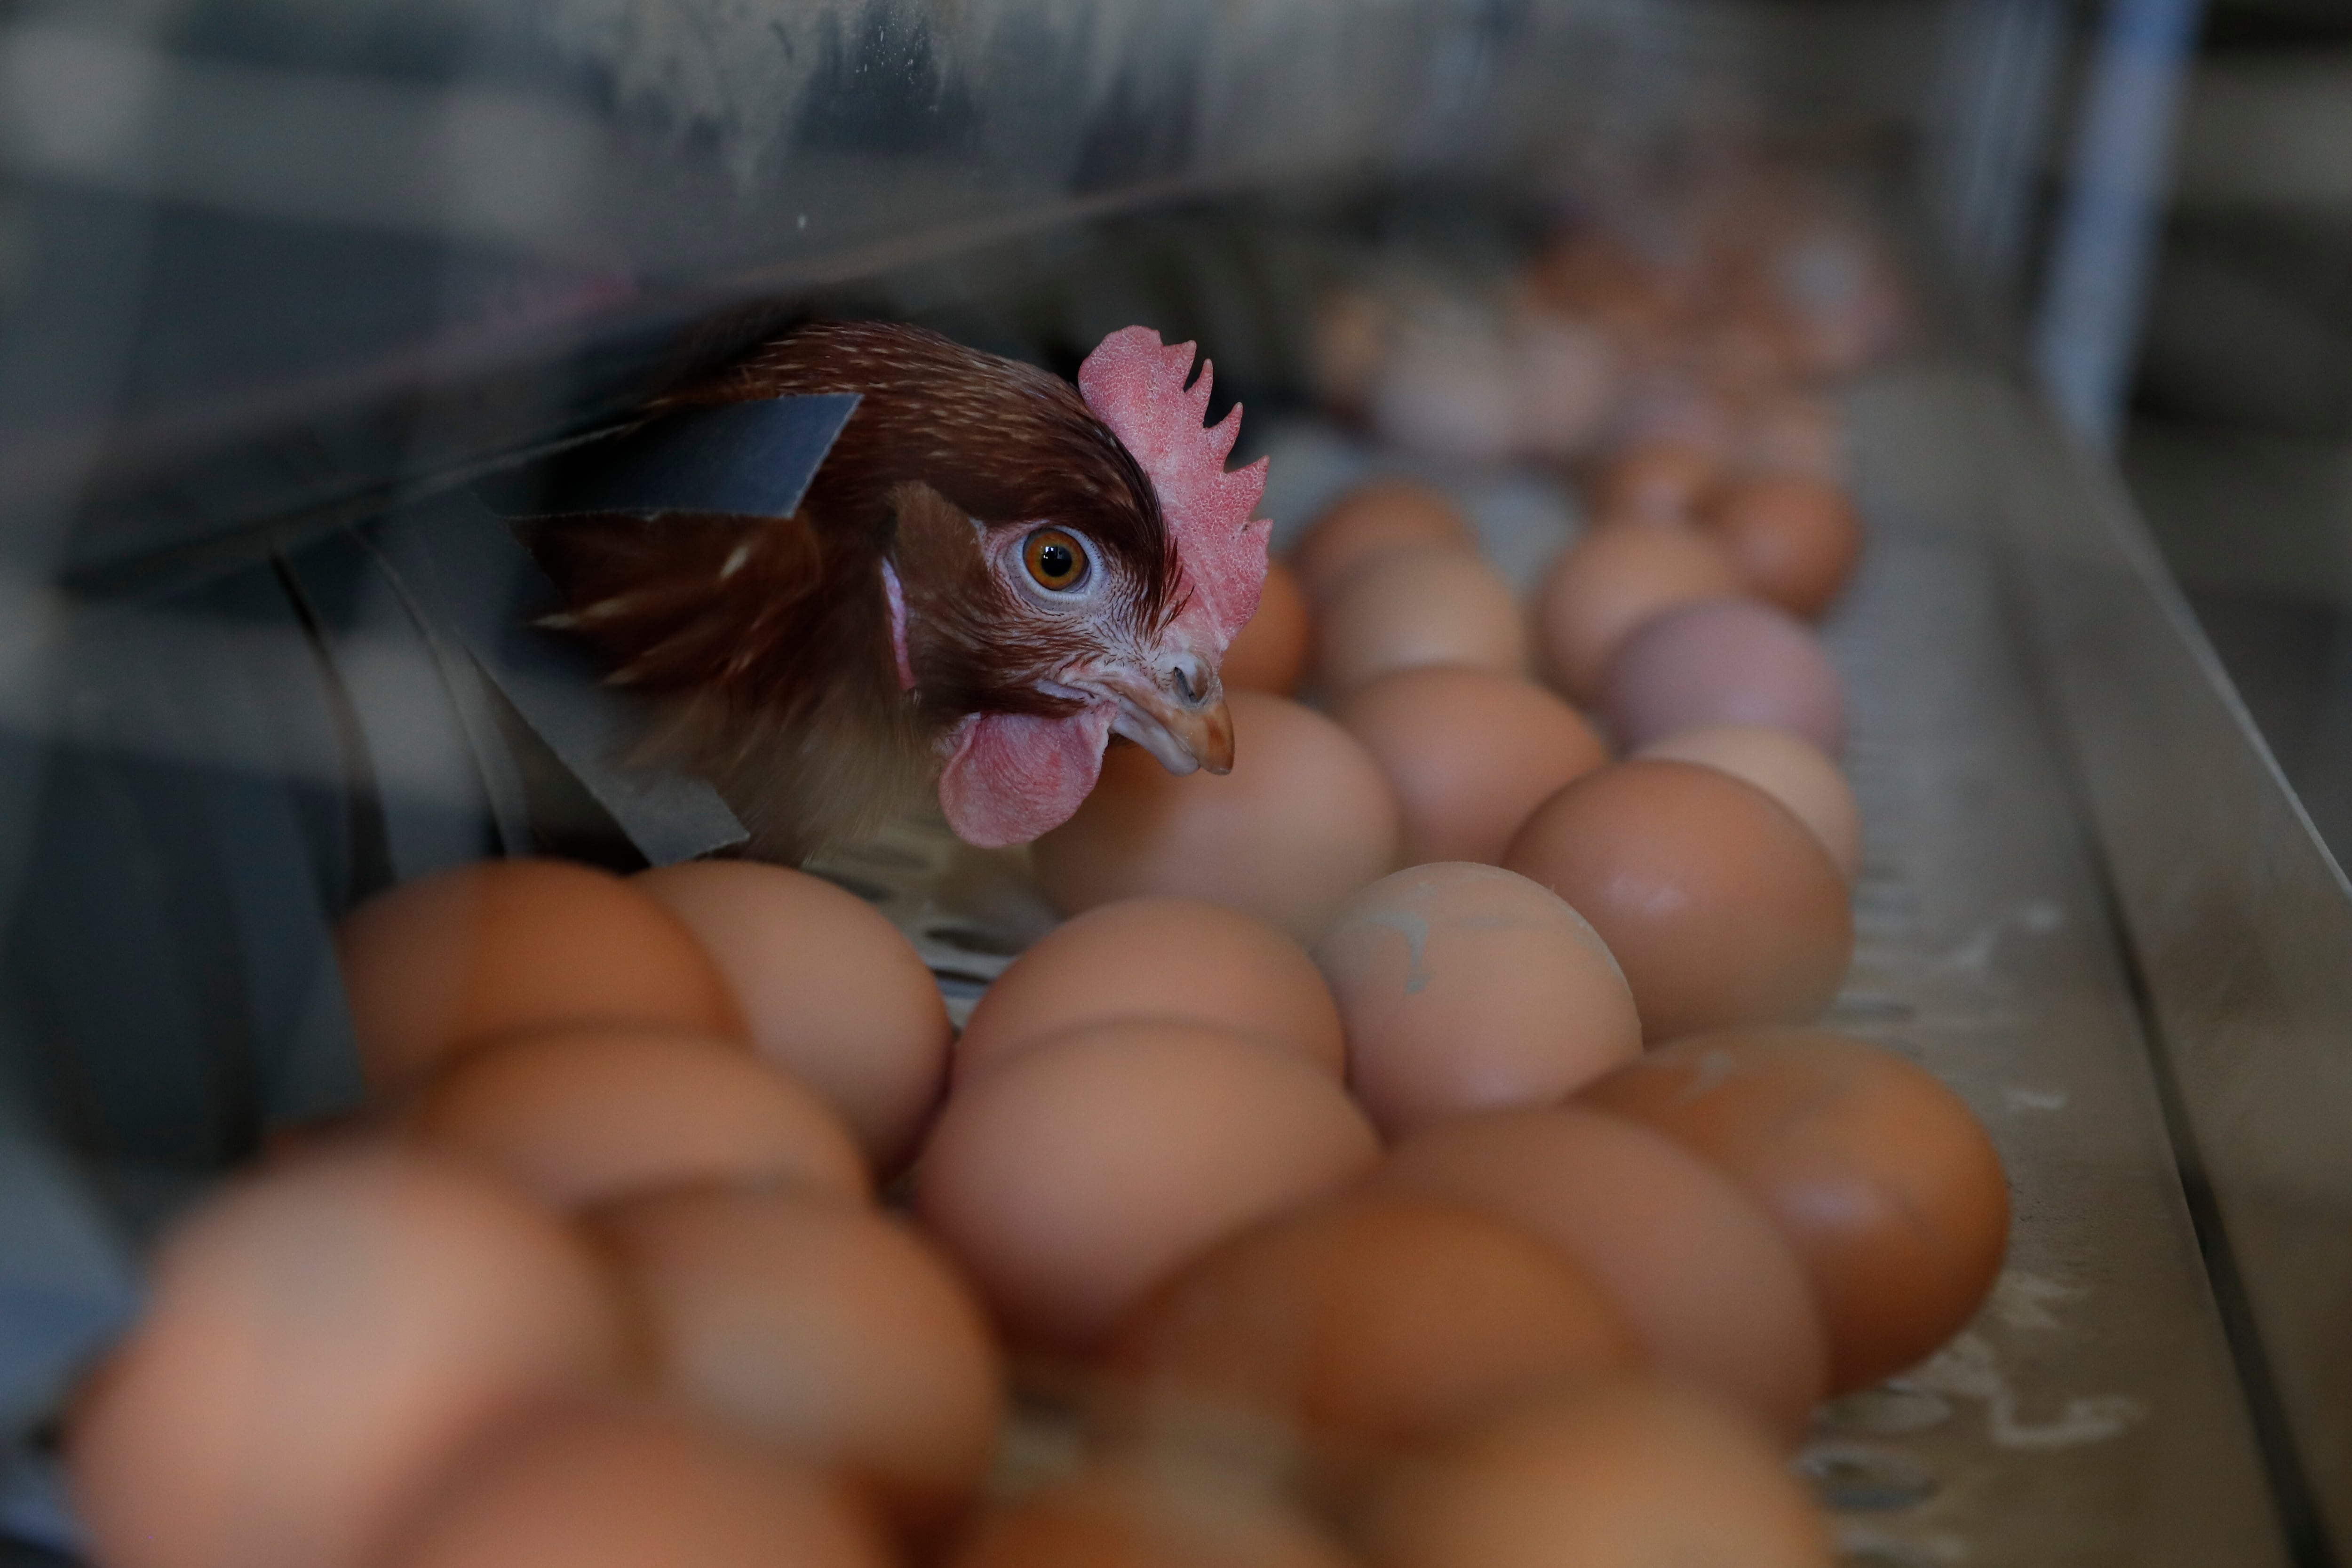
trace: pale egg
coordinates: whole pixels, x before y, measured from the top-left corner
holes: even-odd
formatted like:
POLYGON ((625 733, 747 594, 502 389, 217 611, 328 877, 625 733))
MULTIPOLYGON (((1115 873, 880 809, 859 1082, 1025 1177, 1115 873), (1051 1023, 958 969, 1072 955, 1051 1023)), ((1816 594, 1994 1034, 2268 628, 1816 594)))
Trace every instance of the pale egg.
POLYGON ((1349 901, 1315 950, 1346 1023, 1349 1085, 1377 1124, 1391 1136, 1446 1118, 1503 1107, 1551 1102, 1641 1053, 1642 1026, 1625 977, 1592 927, 1560 898, 1522 876, 1488 866, 1456 863, 1414 867, 1375 882, 1349 901))
POLYGON ((1842 752, 1845 736, 1843 682, 1812 631, 1783 611, 1754 600, 1732 599, 1687 604, 1651 616, 1626 637, 1609 660, 1602 693, 1606 713, 1622 744, 1633 751, 1676 731, 1714 724, 1765 725, 1790 730, 1832 757, 1842 752))
POLYGON ((1682 731, 1646 744, 1636 755, 1641 758, 1690 762, 1717 767, 1762 789, 1789 809, 1816 835, 1850 884, 1860 870, 1863 849, 1862 821, 1853 792, 1836 763, 1819 748, 1790 731, 1768 726, 1719 724, 1682 731))

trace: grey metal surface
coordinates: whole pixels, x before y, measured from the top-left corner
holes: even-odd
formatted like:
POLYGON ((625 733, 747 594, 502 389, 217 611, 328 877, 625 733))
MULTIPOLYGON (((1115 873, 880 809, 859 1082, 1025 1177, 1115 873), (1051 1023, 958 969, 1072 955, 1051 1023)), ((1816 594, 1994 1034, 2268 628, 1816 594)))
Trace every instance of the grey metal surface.
POLYGON ((2259 1564, 2284 1561, 2284 1541, 2178 1176, 2144 1038, 2085 828, 2001 579, 2005 489, 1954 398, 1966 374, 1927 367, 1880 376, 1849 399, 1860 501, 1872 527, 1870 560, 1830 635, 1853 695, 1854 736, 1847 760, 1866 822, 1856 966, 1830 1023, 1906 1051, 1959 1090, 1992 1131, 2011 1175, 2016 1218, 2009 1262, 1991 1303, 1959 1341, 1886 1393, 1847 1401, 1823 1422, 1832 1479, 1863 1499, 1900 1497, 1900 1484, 1871 1489, 1875 1461, 1934 1488, 1911 1505, 1848 1511, 1853 1537, 1911 1561, 2072 1564, 2259 1564), (1932 1414, 1928 1394, 1954 1408, 1952 1418, 1904 1430, 1932 1414))
POLYGON ((2021 399, 1989 382, 1955 403, 2001 476, 2041 652, 2090 799, 2204 1182, 2208 1183, 2313 1502, 2338 1556, 2352 1552, 2352 892, 2266 751, 2112 474, 2065 447, 2021 399))

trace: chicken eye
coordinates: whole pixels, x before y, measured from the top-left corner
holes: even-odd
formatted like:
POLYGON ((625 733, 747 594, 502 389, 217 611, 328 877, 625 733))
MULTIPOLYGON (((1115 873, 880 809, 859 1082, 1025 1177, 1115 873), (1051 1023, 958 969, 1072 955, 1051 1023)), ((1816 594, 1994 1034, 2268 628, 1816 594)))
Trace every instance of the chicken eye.
POLYGON ((1089 568, 1085 548, 1073 535, 1060 530, 1045 529, 1030 534, 1023 545, 1023 560, 1033 580, 1045 589, 1059 592, 1075 588, 1084 581, 1089 568))

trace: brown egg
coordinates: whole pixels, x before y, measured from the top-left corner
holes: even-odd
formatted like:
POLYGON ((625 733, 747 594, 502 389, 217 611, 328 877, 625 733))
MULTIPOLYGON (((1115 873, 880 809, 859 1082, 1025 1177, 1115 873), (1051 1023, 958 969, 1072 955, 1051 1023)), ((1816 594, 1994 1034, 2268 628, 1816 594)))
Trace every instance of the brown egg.
POLYGON ((1378 1152, 1375 1133, 1327 1071, 1293 1055, 1209 1026, 1160 1021, 1101 1025, 1041 1044, 982 1076, 950 1100, 916 1170, 919 1214, 975 1279, 1013 1337, 1053 1350, 1080 1350, 1097 1341, 1125 1310, 1193 1254, 1242 1227, 1322 1195, 1368 1169, 1378 1152))
POLYGON ((734 1044, 688 1035, 624 1029, 568 1029, 508 1039, 467 1052, 430 1080, 400 1117, 406 1136, 482 1161, 546 1203, 572 1208, 658 1186, 698 1181, 777 1179, 803 1183, 856 1200, 870 1196, 871 1180, 846 1127, 819 1097, 734 1044))
POLYGON ((898 1220, 811 1189, 709 1187, 646 1194, 598 1211, 593 1228, 616 1259, 639 1304, 659 1384, 706 1411, 859 1479, 912 1528, 936 1527, 970 1501, 992 1458, 1005 1406, 1004 1372, 982 1309, 942 1258, 898 1220))
POLYGON ((1833 405, 1801 394, 1782 393, 1760 399, 1745 412, 1740 441, 1739 463, 1749 472, 1763 474, 1795 474, 1834 484, 1843 481, 1845 464, 1839 417, 1833 405))
POLYGON ((1311 614, 1296 574, 1285 563, 1269 563, 1257 608, 1225 651, 1220 668, 1221 680, 1227 691, 1255 690, 1286 697, 1296 690, 1305 668, 1312 634, 1311 614))
POLYGON ((1356 687, 1338 700, 1333 714, 1372 754, 1396 794, 1402 823, 1401 857, 1408 865, 1444 860, 1495 861, 1527 815, 1555 790, 1609 761, 1606 747, 1580 714, 1551 694, 1521 679, 1469 668, 1431 668, 1391 672, 1356 687))
POLYGON ((984 1517, 961 1549, 947 1560, 948 1568, 1349 1568, 1349 1559, 1305 1517, 1260 1487, 1207 1467, 1131 1458, 1096 1461, 1076 1475, 1038 1489, 984 1517))
POLYGON ((1116 900, 1147 894, 1191 897, 1242 910, 1300 939, 1311 941, 1348 894, 1391 868, 1398 831, 1395 799, 1370 754, 1337 723, 1292 701, 1262 694, 1235 692, 1230 700, 1236 757, 1231 774, 1172 777, 1140 747, 1115 746, 1106 755, 1100 783, 1069 822, 1036 841, 1033 853, 1040 886, 1058 910, 1068 915, 1116 900))
POLYGON ((1380 1568, 1827 1568, 1832 1559, 1827 1525, 1771 1445, 1738 1415, 1696 1393, 1646 1378, 1598 1378, 1537 1398, 1452 1440, 1418 1465, 1405 1469, 1369 1511, 1370 1561, 1380 1568))
POLYGON ((1626 1324, 1600 1290, 1554 1247, 1479 1211, 1410 1194, 1361 1195, 1270 1223, 1230 1240, 1188 1266, 1122 1326, 1100 1364, 1112 1384, 1113 1421, 1150 1423, 1155 1407, 1205 1405, 1251 1411, 1344 1447, 1413 1441, 1475 1418, 1514 1395, 1576 1373, 1636 1365, 1641 1358, 1626 1324))
POLYGON ((1659 1368, 1737 1402, 1784 1444, 1801 1440, 1827 1386, 1827 1336, 1803 1268, 1770 1218, 1732 1181, 1663 1136, 1597 1111, 1555 1105, 1466 1118, 1423 1130, 1394 1147, 1373 1179, 1377 1188, 1418 1192, 1481 1208, 1560 1246, 1621 1310, 1636 1338, 1659 1368))
POLYGON ((1718 470, 1717 459, 1701 446, 1671 438, 1654 438, 1633 444, 1604 465, 1593 488, 1593 516, 1609 521, 1678 521, 1690 517, 1702 494, 1715 482, 1718 470))
POLYGON ((1538 664, 1546 679, 1573 699, 1589 703, 1599 697, 1609 659, 1621 641, 1646 620, 1674 606, 1739 595, 1744 587, 1737 566, 1718 544, 1699 531, 1677 527, 1594 529, 1560 554, 1537 590, 1531 608, 1538 664))
POLYGON ((1327 508, 1291 550, 1288 562, 1309 602, 1320 601, 1336 583, 1381 553, 1401 549, 1438 547, 1475 554, 1476 537, 1457 507, 1439 490, 1415 480, 1391 478, 1368 481, 1347 491, 1327 508))
POLYGON ((572 1235, 526 1198, 443 1157, 369 1145, 320 1153, 229 1185, 170 1233, 154 1264, 145 1313, 72 1410, 66 1442, 73 1496, 98 1559, 116 1568, 359 1568, 377 1562, 394 1529, 421 1500, 452 1457, 536 1401, 614 1373, 621 1358, 621 1317, 607 1276, 572 1235))
POLYGON ((1609 662, 1603 687, 1604 709, 1620 742, 1631 751, 1683 730, 1717 724, 1763 725, 1789 730, 1833 757, 1843 750, 1845 728, 1843 682, 1812 631, 1786 613, 1754 600, 1717 600, 1685 605, 1653 616, 1624 638, 1609 662))
POLYGON ((952 1029, 935 981, 908 939, 872 905, 823 879, 776 865, 738 860, 685 863, 641 873, 632 880, 684 921, 717 961, 750 1023, 752 1044, 761 1056, 827 1100, 844 1116, 875 1168, 888 1173, 905 1163, 942 1089, 952 1029))
POLYGON ((1525 623, 1510 585, 1494 567, 1476 556, 1446 548, 1388 552, 1328 585, 1316 626, 1315 671, 1323 688, 1339 693, 1390 671, 1437 665, 1462 666, 1509 676, 1522 675, 1528 668, 1525 623))
POLYGON ((1387 358, 1396 324, 1396 308, 1385 295, 1361 286, 1345 285, 1327 290, 1316 302, 1311 318, 1310 374, 1316 392, 1328 407, 1351 417, 1360 416, 1387 358))
POLYGON ((871 1521, 838 1487, 767 1447, 667 1410, 618 1405, 551 1409, 499 1444, 468 1458, 382 1563, 387 1568, 887 1568, 894 1557, 871 1521))
POLYGON ((1338 1073, 1344 1067, 1345 1050, 1339 1010, 1314 962, 1295 941, 1260 920, 1190 898, 1137 898, 1098 906, 1070 920, 1043 937, 1000 975, 976 1004, 955 1048, 955 1071, 960 1083, 1022 1048, 1072 1027, 1123 1018, 1162 1016, 1201 1021, 1278 1043, 1338 1073))
POLYGON ((1577 911, 1536 882, 1496 868, 1461 862, 1414 867, 1375 882, 1349 901, 1315 951, 1346 1023, 1349 1087, 1383 1133, 1393 1136, 1434 1121, 1507 1106, 1549 1103, 1641 1053, 1643 1029, 1626 981, 1602 942, 1577 911))
POLYGON ((1528 455, 1558 461, 1573 458, 1587 450, 1611 409, 1618 369, 1607 335, 1593 323, 1565 319, 1540 310, 1519 312, 1510 325, 1508 343, 1517 401, 1515 448, 1528 455))
POLYGON ((592 868, 554 860, 515 860, 463 867, 405 883, 356 909, 341 922, 335 938, 364 1076, 377 1091, 407 1079, 458 1046, 508 1033, 564 1026, 639 1025, 740 1037, 745 1026, 724 978, 685 924, 626 881, 592 868))
POLYGON ((1612 765, 1573 783, 1539 807, 1512 842, 1504 864, 1558 893, 1592 924, 1628 978, 1648 1041, 1739 1024, 1808 1022, 1828 1005, 1843 981, 1853 952, 1853 924, 1846 885, 1828 854, 1800 820, 1761 791, 1716 768, 1677 762, 1639 761, 1612 765))
POLYGON ((1840 485, 1806 476, 1780 473, 1735 479, 1710 492, 1701 509, 1703 526, 1725 545, 1752 592, 1794 615, 1811 619, 1822 614, 1850 579, 1862 548, 1862 523, 1840 485))
POLYGON ((1774 1217, 1807 1268, 1829 1326, 1832 1394, 1876 1382, 1925 1358, 1968 1322, 1999 1275, 2010 1226, 2007 1188, 1997 1150, 1967 1106, 1935 1077, 1890 1051, 1820 1031, 1761 1029, 1702 1035, 1674 1042, 1583 1090, 1583 1103, 1652 1126, 1727 1173, 1774 1217))
POLYGON ((1801 819, 1818 837, 1850 884, 1859 871, 1862 857, 1862 826, 1853 794, 1835 763, 1820 749, 1790 731, 1765 726, 1718 724, 1678 731, 1643 746, 1639 758, 1690 762, 1717 767, 1767 792, 1801 819))

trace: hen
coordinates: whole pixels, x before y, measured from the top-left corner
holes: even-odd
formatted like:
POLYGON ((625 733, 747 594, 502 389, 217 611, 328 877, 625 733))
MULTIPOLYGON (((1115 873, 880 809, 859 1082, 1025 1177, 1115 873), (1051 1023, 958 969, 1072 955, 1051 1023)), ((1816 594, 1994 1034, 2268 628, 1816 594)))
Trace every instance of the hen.
POLYGON ((1225 472, 1241 411, 1204 428, 1211 366, 1187 387, 1194 352, 1138 326, 1109 335, 1082 364, 1077 384, 910 326, 861 321, 806 325, 664 407, 842 392, 862 398, 795 512, 787 518, 604 515, 565 521, 534 542, 570 607, 557 621, 598 643, 613 660, 612 680, 657 698, 652 753, 709 778, 751 830, 753 853, 789 859, 873 829, 936 778, 940 806, 961 838, 988 847, 1029 840, 1068 818, 1094 784, 1109 735, 1129 738, 1177 773, 1231 766, 1232 733, 1218 671, 1226 647, 1255 608, 1265 570, 1268 524, 1250 519, 1265 484, 1264 462, 1225 472))

